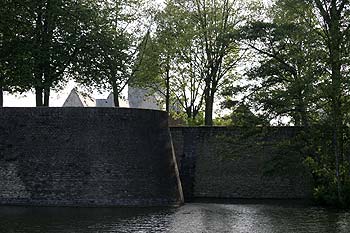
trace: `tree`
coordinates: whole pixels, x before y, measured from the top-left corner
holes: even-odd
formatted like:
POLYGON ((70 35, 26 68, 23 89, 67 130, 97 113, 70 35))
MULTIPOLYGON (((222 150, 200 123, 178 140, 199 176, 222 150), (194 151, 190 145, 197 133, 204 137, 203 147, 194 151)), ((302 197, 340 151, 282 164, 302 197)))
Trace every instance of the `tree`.
POLYGON ((315 24, 315 17, 313 17, 310 7, 306 4, 289 1, 277 1, 270 13, 272 19, 268 22, 260 21, 252 22, 249 26, 242 28, 242 43, 255 51, 255 64, 247 74, 249 83, 248 88, 250 93, 246 99, 254 105, 257 111, 263 112, 269 120, 284 117, 289 117, 294 125, 307 127, 311 121, 315 122, 317 110, 319 106, 315 105, 321 94, 317 91, 319 78, 325 75, 325 68, 322 64, 325 52, 322 48, 322 42, 319 35, 319 31, 309 27, 309 24, 315 24), (309 22, 304 22, 306 18, 309 22))
POLYGON ((3 91, 16 92, 23 92, 30 89, 28 83, 31 76, 30 71, 30 57, 28 53, 24 52, 26 48, 23 42, 26 39, 21 36, 16 36, 27 29, 25 23, 25 21, 27 16, 25 7, 20 3, 23 1, 12 1, 2 0, 0 11, 1 18, 0 19, 0 107, 3 107, 3 91), (21 17, 16 17, 20 13, 21 17))
POLYGON ((163 62, 159 63, 163 66, 161 73, 166 77, 167 74, 174 78, 172 82, 178 91, 174 93, 189 116, 193 117, 198 114, 203 101, 205 104, 205 122, 208 126, 212 124, 213 109, 215 96, 223 84, 233 76, 232 72, 240 59, 239 52, 239 47, 235 39, 237 27, 244 22, 244 16, 241 10, 242 3, 234 0, 217 1, 197 0, 186 1, 182 0, 169 0, 163 14, 160 28, 163 28, 161 38, 168 38, 162 42, 173 42, 176 35, 175 47, 169 46, 163 50, 163 62), (202 82, 204 87, 202 93, 202 82))
POLYGON ((12 74, 20 74, 24 69, 29 78, 19 77, 13 80, 20 80, 20 86, 34 88, 36 95, 36 102, 37 106, 49 106, 50 89, 59 89, 65 82, 69 68, 84 45, 86 36, 89 31, 90 22, 94 17, 96 7, 92 7, 93 1, 87 0, 72 1, 64 0, 43 0, 33 1, 25 0, 23 1, 6 1, 6 12, 4 12, 4 18, 9 29, 13 29, 13 33, 7 33, 9 37, 7 41, 12 42, 5 44, 4 50, 11 51, 6 57, 9 59, 6 64, 12 74), (12 50, 7 46, 12 46, 19 49, 12 50))
MULTIPOLYGON (((136 25, 139 10, 141 9, 142 2, 133 0, 125 1, 105 1, 101 0, 99 3, 99 12, 94 27, 89 46, 86 52, 79 57, 76 69, 76 81, 89 89, 93 88, 102 89, 111 89, 113 92, 115 106, 119 108, 119 95, 130 82, 133 78, 143 57, 143 48, 147 44, 148 34, 140 38, 142 32, 138 32, 140 25, 136 25)), ((147 30, 144 24, 143 28, 147 30)))
POLYGON ((150 35, 149 42, 145 50, 145 58, 142 63, 139 72, 137 72, 137 81, 133 84, 150 89, 164 97, 165 101, 166 111, 170 113, 170 100, 174 100, 172 105, 177 105, 182 108, 188 119, 194 120, 197 116, 202 106, 203 100, 203 93, 202 88, 203 80, 203 64, 201 59, 200 48, 197 47, 198 35, 194 33, 192 22, 186 20, 192 16, 186 11, 179 7, 172 1, 168 1, 164 10, 158 12, 155 18, 156 31, 150 35))
POLYGON ((235 39, 236 30, 243 20, 242 9, 242 2, 228 0, 220 1, 195 0, 193 1, 189 1, 189 6, 193 11, 193 18, 197 25, 197 32, 202 39, 201 42, 202 49, 205 56, 205 65, 206 69, 204 74, 205 86, 204 94, 205 104, 205 125, 212 125, 213 119, 212 119, 215 96, 222 82, 232 74, 230 73, 237 64, 239 60, 239 47, 235 39))
MULTIPOLYGON (((349 98, 348 94, 349 88, 344 72, 348 65, 345 58, 349 55, 343 52, 348 45, 348 35, 350 28, 350 5, 348 0, 327 0, 323 1, 317 0, 304 0, 313 6, 315 14, 319 20, 319 26, 323 31, 323 38, 325 47, 327 51, 327 65, 330 75, 329 85, 327 85, 327 90, 331 103, 331 117, 333 124, 333 152, 335 160, 338 199, 341 203, 343 201, 342 178, 340 173, 340 169, 346 159, 344 153, 344 115, 345 117, 344 108, 345 100, 349 98)), ((350 155, 348 158, 348 163, 350 163, 350 155)))
POLYGON ((165 68, 166 75, 166 81, 171 89, 176 102, 181 106, 187 117, 188 121, 194 122, 199 114, 204 102, 204 78, 205 62, 202 48, 200 45, 200 36, 196 31, 196 26, 195 22, 191 21, 192 14, 184 9, 173 3, 169 2, 165 12, 164 13, 163 25, 164 25, 164 21, 167 22, 166 27, 162 27, 160 41, 166 41, 173 44, 171 48, 165 44, 164 45, 166 53, 165 58, 166 64, 165 68), (173 33, 171 39, 169 37, 169 32, 173 33), (168 73, 172 73, 172 77, 170 80, 168 73), (162 39, 162 37, 168 38, 166 40, 162 39))
POLYGON ((155 93, 161 93, 159 94, 165 98, 165 109, 169 115, 170 109, 171 90, 170 82, 172 69, 174 65, 175 51, 177 47, 177 40, 180 36, 176 34, 172 18, 177 14, 176 9, 171 4, 167 4, 166 8, 162 11, 158 11, 155 16, 155 20, 156 29, 154 35, 149 33, 148 43, 145 49, 144 54, 145 58, 140 65, 140 69, 136 74, 136 78, 133 83, 133 85, 148 89, 155 93))
POLYGON ((245 35, 250 47, 257 51, 261 59, 255 68, 249 72, 251 78, 258 83, 251 88, 252 100, 256 101, 262 108, 261 110, 272 113, 273 117, 285 114, 293 119, 293 124, 305 126, 300 135, 303 140, 304 150, 308 156, 307 161, 311 168, 315 179, 315 196, 324 198, 329 203, 350 203, 350 198, 347 193, 350 188, 349 161, 345 155, 349 150, 349 133, 345 126, 348 109, 346 105, 349 100, 349 83, 346 78, 348 74, 349 60, 348 46, 350 5, 348 1, 334 0, 306 0, 297 2, 290 0, 278 0, 273 7, 270 21, 254 23, 245 35), (251 40, 257 42, 252 44, 251 40))
POLYGON ((228 109, 232 111, 230 114, 226 114, 226 115, 218 119, 215 119, 216 122, 221 125, 242 127, 247 129, 250 128, 255 128, 258 126, 264 126, 269 125, 269 122, 264 118, 258 115, 253 113, 250 109, 250 106, 243 104, 238 101, 228 100, 230 99, 223 101, 222 106, 224 109, 228 109))

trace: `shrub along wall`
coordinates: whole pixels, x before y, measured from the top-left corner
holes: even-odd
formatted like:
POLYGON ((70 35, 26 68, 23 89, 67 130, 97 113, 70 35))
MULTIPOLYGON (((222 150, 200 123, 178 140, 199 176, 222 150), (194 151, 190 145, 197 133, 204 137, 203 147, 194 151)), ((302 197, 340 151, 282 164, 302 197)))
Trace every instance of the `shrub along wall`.
POLYGON ((293 138, 296 134, 298 129, 293 127, 248 129, 219 127, 172 127, 171 132, 179 166, 181 180, 186 201, 195 198, 254 198, 299 199, 310 198, 312 189, 311 176, 303 165, 303 157, 293 145, 293 138))

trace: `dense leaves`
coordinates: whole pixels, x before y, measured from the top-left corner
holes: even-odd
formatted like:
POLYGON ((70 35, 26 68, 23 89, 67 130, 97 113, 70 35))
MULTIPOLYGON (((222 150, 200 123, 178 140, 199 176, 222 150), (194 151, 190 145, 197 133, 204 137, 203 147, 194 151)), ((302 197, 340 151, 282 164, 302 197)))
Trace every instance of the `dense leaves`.
POLYGON ((315 198, 319 201, 329 204, 338 204, 342 206, 349 206, 349 193, 350 165, 348 133, 348 107, 349 93, 348 78, 349 64, 348 37, 350 20, 349 16, 350 8, 348 1, 336 0, 321 1, 317 0, 300 1, 284 0, 277 0, 268 11, 268 18, 254 21, 242 28, 241 35, 241 42, 255 52, 255 63, 247 69, 245 84, 240 87, 232 87, 226 90, 227 95, 240 92, 244 94, 243 102, 254 107, 255 112, 263 116, 268 120, 276 123, 290 124, 302 127, 301 138, 307 165, 311 168, 315 181, 315 198))
POLYGON ((36 1, 31 1, 27 0, 23 1, 2 0, 4 4, 2 16, 1 27, 0 33, 4 39, 2 52, 6 60, 1 64, 5 67, 2 76, 9 80, 5 85, 9 87, 17 87, 21 90, 35 89, 36 95, 37 106, 45 105, 49 105, 50 89, 59 89, 66 80, 66 73, 85 43, 86 35, 88 34, 91 20, 94 15, 89 1, 40 0, 36 1))
POLYGON ((137 23, 137 19, 142 1, 98 1, 97 8, 96 17, 92 23, 88 46, 86 46, 84 52, 80 54, 74 67, 76 81, 84 86, 90 91, 95 89, 100 90, 112 90, 114 95, 114 100, 115 106, 119 107, 119 95, 124 89, 134 76, 135 73, 138 68, 142 55, 143 48, 147 43, 148 36, 142 39, 138 38, 139 31, 137 23))

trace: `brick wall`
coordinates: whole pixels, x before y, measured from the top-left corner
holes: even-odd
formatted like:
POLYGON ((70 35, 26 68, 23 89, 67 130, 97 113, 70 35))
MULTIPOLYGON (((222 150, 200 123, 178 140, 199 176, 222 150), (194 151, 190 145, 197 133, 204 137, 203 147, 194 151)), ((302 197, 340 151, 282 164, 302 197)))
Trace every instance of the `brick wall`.
POLYGON ((104 206, 135 205, 139 206, 160 205, 176 205, 181 203, 181 190, 178 183, 178 178, 172 153, 167 122, 167 114, 163 112, 146 110, 103 108, 0 108, 0 204, 20 204, 74 206, 104 206))
POLYGON ((171 132, 179 166, 181 180, 186 201, 195 198, 252 198, 301 199, 310 197, 311 187, 311 178, 303 164, 303 156, 294 148, 292 139, 296 134, 297 128, 288 127, 282 128, 257 129, 253 132, 238 128, 212 127, 172 127, 171 132))

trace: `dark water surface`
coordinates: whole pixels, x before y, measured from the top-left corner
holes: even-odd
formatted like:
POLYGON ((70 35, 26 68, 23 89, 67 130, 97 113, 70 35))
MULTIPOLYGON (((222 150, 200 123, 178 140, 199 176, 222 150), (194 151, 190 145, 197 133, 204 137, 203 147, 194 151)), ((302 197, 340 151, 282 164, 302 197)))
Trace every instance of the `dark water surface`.
POLYGON ((10 233, 15 232, 77 232, 81 233, 98 232, 160 232, 189 233, 205 233, 209 232, 218 233, 230 232, 245 233, 350 233, 350 212, 340 211, 289 203, 274 203, 262 204, 257 203, 251 204, 221 204, 199 203, 187 204, 180 208, 141 208, 137 209, 129 208, 72 208, 26 207, 0 207, 0 232, 10 233))

